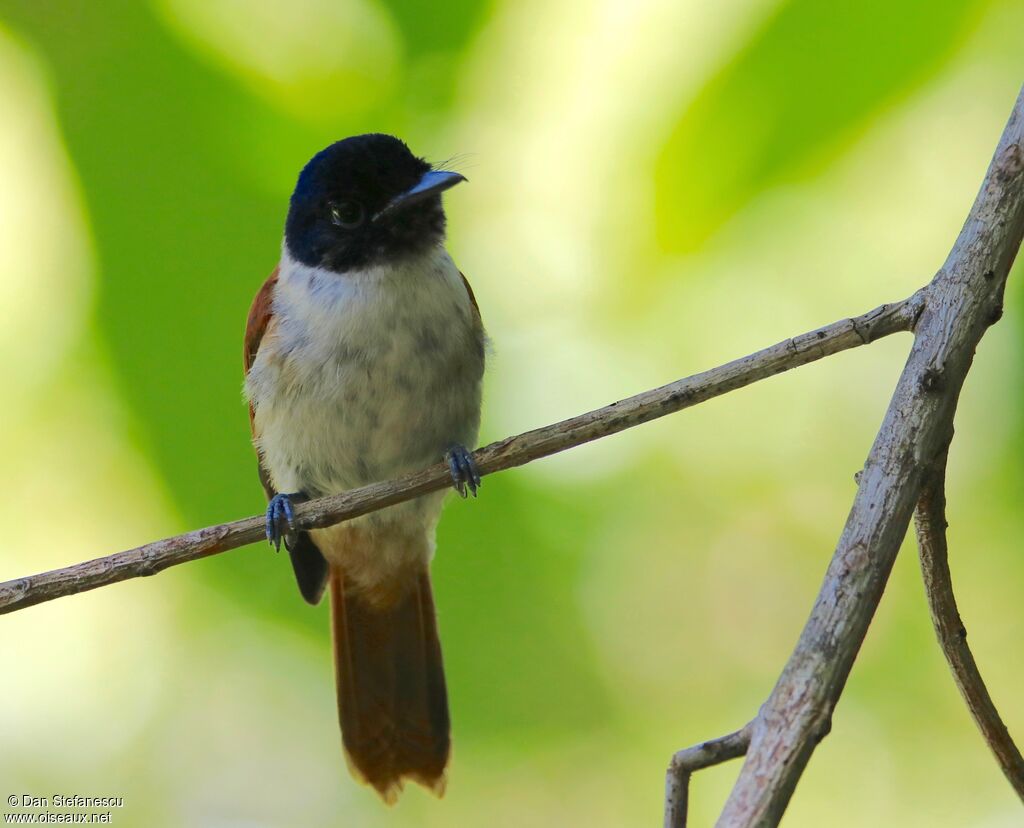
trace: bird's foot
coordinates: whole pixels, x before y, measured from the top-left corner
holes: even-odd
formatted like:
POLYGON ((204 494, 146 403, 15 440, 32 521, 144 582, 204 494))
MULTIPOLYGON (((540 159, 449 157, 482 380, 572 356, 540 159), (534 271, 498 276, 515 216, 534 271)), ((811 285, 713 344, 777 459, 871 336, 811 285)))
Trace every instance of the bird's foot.
POLYGON ((269 502, 266 512, 266 535, 268 542, 279 552, 282 541, 286 536, 295 532, 293 506, 308 499, 302 492, 288 494, 276 494, 269 502))
POLYGON ((446 452, 445 457, 449 467, 454 487, 463 499, 467 497, 467 490, 477 497, 477 491, 481 484, 481 478, 471 452, 461 445, 454 445, 446 452))

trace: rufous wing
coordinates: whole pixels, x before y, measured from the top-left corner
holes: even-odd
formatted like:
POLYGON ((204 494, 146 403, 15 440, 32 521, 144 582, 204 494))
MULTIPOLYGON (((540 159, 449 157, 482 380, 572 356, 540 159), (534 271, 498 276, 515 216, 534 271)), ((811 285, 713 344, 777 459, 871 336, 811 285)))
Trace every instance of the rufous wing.
MULTIPOLYGON (((311 604, 317 604, 323 593, 328 579, 328 564, 307 532, 302 532, 284 539, 300 591, 304 599, 311 604)), ((244 371, 246 376, 255 361, 265 335, 273 326, 273 298, 280 270, 276 267, 254 298, 246 323, 243 358, 244 371)), ((269 501, 276 493, 267 470, 257 448, 259 478, 269 501)), ((254 441, 258 438, 254 408, 250 402, 249 411, 251 433, 254 441)))
POLYGON ((462 280, 475 314, 477 324, 482 325, 482 318, 480 312, 479 306, 472 288, 468 280, 460 270, 459 274, 462 280))

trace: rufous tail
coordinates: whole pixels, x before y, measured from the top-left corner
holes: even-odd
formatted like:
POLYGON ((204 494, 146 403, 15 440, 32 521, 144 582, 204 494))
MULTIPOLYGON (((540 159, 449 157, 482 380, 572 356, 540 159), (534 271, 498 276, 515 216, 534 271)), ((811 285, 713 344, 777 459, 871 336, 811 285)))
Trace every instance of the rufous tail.
POLYGON ((440 796, 444 793, 450 746, 450 724, 444 673, 429 574, 424 568, 403 595, 381 607, 353 588, 337 566, 330 566, 331 610, 339 712, 344 748, 353 775, 375 788, 388 805, 396 802, 405 778, 418 782, 440 796))

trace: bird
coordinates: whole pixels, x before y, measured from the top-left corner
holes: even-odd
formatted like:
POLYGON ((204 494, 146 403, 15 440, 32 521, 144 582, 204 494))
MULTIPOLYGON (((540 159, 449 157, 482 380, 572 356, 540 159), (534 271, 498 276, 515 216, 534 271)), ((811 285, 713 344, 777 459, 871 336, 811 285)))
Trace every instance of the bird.
POLYGON ((460 496, 476 495, 482 480, 470 451, 478 439, 487 338, 474 292, 445 248, 446 218, 440 194, 466 180, 460 173, 431 165, 395 136, 376 133, 346 137, 318 152, 302 169, 289 203, 279 263, 257 293, 248 314, 244 345, 244 386, 260 480, 267 496, 266 535, 276 550, 284 542, 302 598, 314 605, 329 591, 338 708, 344 753, 353 777, 373 787, 387 804, 395 803, 408 780, 444 796, 451 743, 447 691, 430 577, 437 524, 447 490, 433 493, 325 528, 301 531, 296 528, 294 505, 445 462, 460 496))

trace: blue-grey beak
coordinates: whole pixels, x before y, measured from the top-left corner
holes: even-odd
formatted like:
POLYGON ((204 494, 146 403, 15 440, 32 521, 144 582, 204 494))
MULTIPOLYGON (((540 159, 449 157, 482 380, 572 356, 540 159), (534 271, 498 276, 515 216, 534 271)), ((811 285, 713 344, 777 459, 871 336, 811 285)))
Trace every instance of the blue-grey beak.
POLYGON ((425 173, 417 184, 394 198, 372 217, 373 222, 401 207, 407 206, 444 191, 467 179, 460 173, 449 171, 438 171, 432 170, 425 173))

